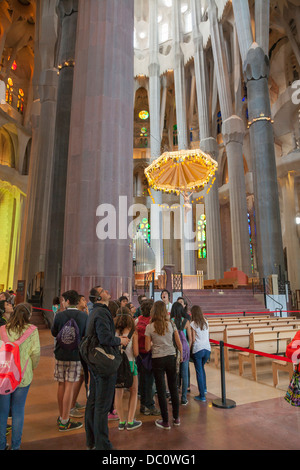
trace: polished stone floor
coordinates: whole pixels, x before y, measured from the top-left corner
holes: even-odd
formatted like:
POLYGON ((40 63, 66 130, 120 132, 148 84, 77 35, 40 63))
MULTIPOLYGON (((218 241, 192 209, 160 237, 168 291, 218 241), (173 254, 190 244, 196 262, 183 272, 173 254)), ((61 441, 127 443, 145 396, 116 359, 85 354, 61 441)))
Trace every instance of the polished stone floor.
MULTIPOLYGON (((206 367, 208 392, 206 403, 198 403, 192 398, 198 394, 193 364, 190 364, 191 376, 191 391, 188 405, 180 408, 181 427, 173 427, 168 431, 157 428, 154 423, 156 417, 140 415, 138 403, 136 418, 143 421, 143 426, 134 431, 118 431, 118 422, 110 422, 110 439, 117 450, 139 450, 143 451, 164 450, 194 450, 300 450, 300 409, 290 406, 283 398, 289 382, 288 376, 284 371, 280 375, 279 385, 275 390, 272 380, 271 363, 262 363, 259 369, 258 382, 254 382, 246 370, 245 377, 239 377, 234 356, 230 372, 226 372, 226 398, 235 401, 236 407, 229 409, 216 408, 212 403, 214 399, 221 397, 221 382, 220 369, 216 368, 212 360, 206 367)), ((53 338, 48 330, 40 330, 42 353, 40 363, 35 373, 26 404, 24 429, 22 443, 22 450, 85 450, 85 435, 84 428, 67 433, 59 433, 56 424, 58 413, 56 397, 57 385, 53 378, 53 338)), ((79 398, 80 403, 85 401, 85 391, 83 386, 79 398)))

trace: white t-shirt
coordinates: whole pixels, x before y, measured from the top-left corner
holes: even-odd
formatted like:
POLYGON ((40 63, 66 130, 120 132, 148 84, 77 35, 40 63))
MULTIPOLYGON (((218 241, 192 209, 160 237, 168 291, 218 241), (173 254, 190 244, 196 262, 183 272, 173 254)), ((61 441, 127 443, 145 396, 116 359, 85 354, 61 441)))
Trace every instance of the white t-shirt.
POLYGON ((196 333, 195 337, 195 341, 193 345, 193 354, 194 354, 201 350, 206 350, 211 351, 211 347, 209 339, 209 328, 207 322, 206 324, 206 328, 202 330, 201 331, 200 327, 195 324, 195 322, 191 322, 191 327, 195 332, 196 333))

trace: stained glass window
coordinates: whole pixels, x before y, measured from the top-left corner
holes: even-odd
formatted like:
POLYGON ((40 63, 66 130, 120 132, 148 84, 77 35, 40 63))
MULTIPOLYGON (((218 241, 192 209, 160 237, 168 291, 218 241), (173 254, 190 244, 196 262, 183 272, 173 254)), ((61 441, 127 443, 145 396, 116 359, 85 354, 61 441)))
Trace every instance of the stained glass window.
POLYGON ((147 120, 149 117, 149 112, 145 110, 141 111, 139 114, 139 118, 143 120, 147 120))
POLYGON ((150 244, 151 238, 151 228, 147 218, 143 218, 141 223, 138 225, 137 230, 141 232, 143 235, 146 241, 150 244))
POLYGON ((6 102, 10 105, 12 105, 13 99, 13 80, 10 78, 8 78, 6 90, 6 102))
POLYGON ((197 222, 197 234, 198 254, 198 258, 201 259, 205 259, 207 258, 206 237, 206 218, 205 214, 202 214, 197 222))

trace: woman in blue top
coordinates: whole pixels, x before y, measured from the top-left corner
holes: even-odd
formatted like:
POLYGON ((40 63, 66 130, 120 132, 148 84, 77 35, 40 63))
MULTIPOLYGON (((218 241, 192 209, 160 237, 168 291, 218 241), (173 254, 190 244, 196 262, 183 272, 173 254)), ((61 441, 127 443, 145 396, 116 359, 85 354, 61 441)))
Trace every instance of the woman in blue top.
MULTIPOLYGON (((176 301, 172 306, 170 317, 175 324, 178 332, 183 331, 187 341, 189 347, 192 341, 190 322, 185 316, 184 308, 180 302, 176 301)), ((188 357, 184 358, 180 364, 179 385, 182 381, 182 386, 181 405, 188 405, 187 393, 189 382, 189 353, 188 357)))

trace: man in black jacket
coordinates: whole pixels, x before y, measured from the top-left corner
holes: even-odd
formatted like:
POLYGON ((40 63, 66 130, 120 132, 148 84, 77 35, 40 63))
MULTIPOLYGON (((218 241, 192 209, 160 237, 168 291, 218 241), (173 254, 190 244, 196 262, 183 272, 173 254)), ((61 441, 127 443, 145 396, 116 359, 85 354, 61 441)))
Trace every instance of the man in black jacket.
MULTIPOLYGON (((54 377, 58 384, 58 395, 57 393, 59 411, 60 415, 57 421, 60 432, 69 431, 81 428, 84 424, 80 422, 74 422, 70 420, 70 411, 72 402, 74 386, 75 382, 80 381, 82 367, 80 359, 78 346, 71 350, 66 349, 57 340, 54 351, 55 359, 55 368, 54 377)), ((77 309, 79 297, 77 291, 71 290, 62 294, 62 303, 65 311, 57 313, 55 317, 51 332, 54 337, 58 336, 64 326, 70 319, 74 319, 78 327, 78 334, 80 341, 85 334, 87 321, 87 314, 77 309)))
MULTIPOLYGON (((90 389, 87 403, 85 417, 86 437, 87 449, 108 450, 112 449, 112 445, 109 440, 108 417, 112 403, 116 381, 116 374, 105 377, 100 375, 94 370, 90 369, 90 389)), ((91 289, 90 294, 90 299, 94 305, 88 319, 87 334, 94 329, 97 335, 100 345, 106 346, 119 347, 120 345, 127 346, 129 339, 126 337, 116 337, 114 324, 112 316, 108 308, 108 304, 111 297, 108 291, 99 286, 91 289)))

